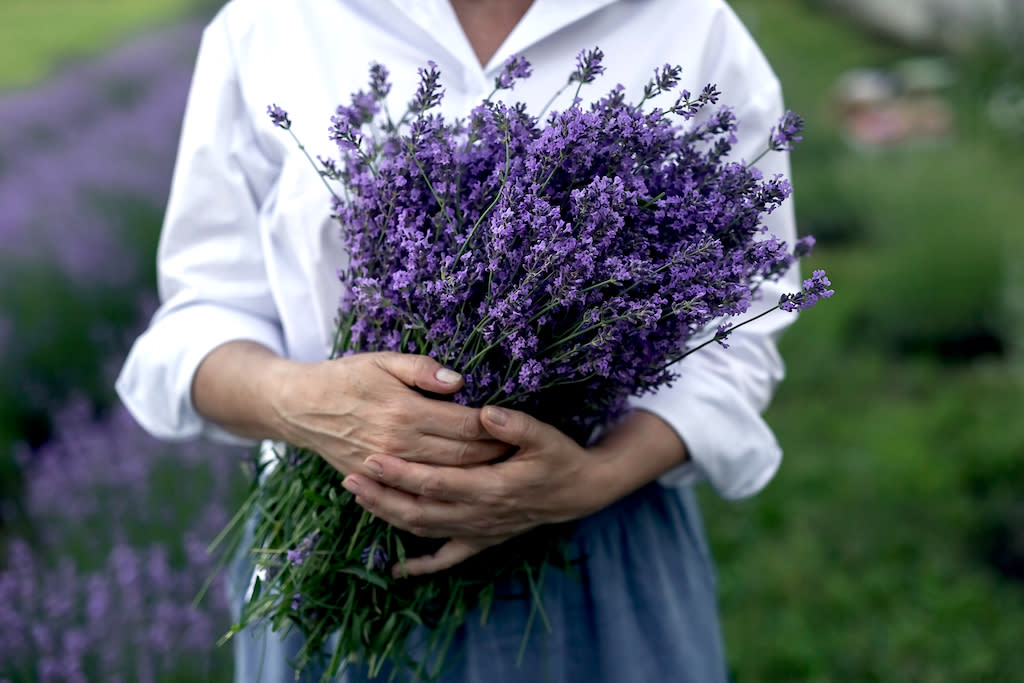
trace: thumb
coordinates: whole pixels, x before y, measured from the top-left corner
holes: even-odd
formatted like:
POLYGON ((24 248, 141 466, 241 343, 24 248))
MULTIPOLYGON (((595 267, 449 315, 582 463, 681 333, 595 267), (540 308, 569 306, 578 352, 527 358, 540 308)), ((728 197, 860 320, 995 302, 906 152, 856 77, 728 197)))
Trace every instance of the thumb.
POLYGON ((525 413, 496 406, 485 406, 481 413, 481 422, 488 433, 496 439, 508 444, 522 448, 541 444, 544 438, 544 433, 547 425, 525 413))
POLYGON ((459 373, 447 368, 428 356, 390 352, 381 352, 373 355, 379 367, 407 385, 438 394, 451 394, 462 388, 465 380, 459 373))

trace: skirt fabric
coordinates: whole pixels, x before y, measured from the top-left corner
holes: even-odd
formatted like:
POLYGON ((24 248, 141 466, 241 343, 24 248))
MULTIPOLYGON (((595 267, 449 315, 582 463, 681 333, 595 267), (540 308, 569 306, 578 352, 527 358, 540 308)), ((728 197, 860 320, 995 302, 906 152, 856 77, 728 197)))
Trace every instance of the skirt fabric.
MULTIPOLYGON (((544 572, 541 599, 551 630, 534 615, 523 655, 518 662, 527 623, 532 619, 529 595, 496 598, 485 625, 480 623, 479 615, 471 613, 449 650, 440 682, 449 683, 647 683, 660 680, 675 683, 725 683, 727 676, 718 615, 713 567, 694 493, 690 487, 668 488, 653 483, 579 523, 570 543, 571 553, 584 559, 574 576, 551 568, 544 572)), ((266 629, 249 629, 234 636, 236 683, 286 683, 297 680, 312 683, 319 681, 323 672, 311 666, 298 679, 291 664, 303 641, 297 632, 283 637, 266 629)), ((241 552, 229 577, 232 604, 240 609, 253 569, 241 552)), ((351 666, 337 679, 337 683, 361 683, 370 680, 360 667, 351 666)), ((412 681, 408 674, 384 671, 373 681, 412 681)))

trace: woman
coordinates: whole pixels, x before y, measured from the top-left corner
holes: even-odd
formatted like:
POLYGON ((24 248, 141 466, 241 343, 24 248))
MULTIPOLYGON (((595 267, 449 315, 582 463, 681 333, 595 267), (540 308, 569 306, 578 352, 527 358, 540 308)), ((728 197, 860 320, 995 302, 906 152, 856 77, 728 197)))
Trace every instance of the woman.
MULTIPOLYGON (((339 288, 335 275, 343 257, 327 197, 303 157, 264 115, 272 101, 288 108, 297 134, 316 153, 331 154, 325 127, 332 108, 361 86, 369 62, 380 61, 391 70, 396 109, 415 88, 416 68, 433 59, 442 71, 445 115, 461 116, 490 92, 495 74, 511 54, 524 54, 535 71, 513 94, 536 112, 563 83, 580 49, 601 46, 607 71, 594 97, 620 82, 635 97, 657 64, 679 63, 692 90, 715 82, 742 122, 735 156, 752 160, 766 144, 767 131, 783 112, 779 85, 756 45, 722 0, 301 0, 232 0, 207 28, 199 54, 158 258, 161 307, 133 348, 117 384, 123 400, 142 425, 159 437, 178 439, 206 436, 229 441, 281 440, 317 451, 339 470, 359 503, 385 520, 419 534, 450 539, 435 555, 407 561, 409 574, 436 572, 539 525, 578 519, 571 549, 584 561, 578 578, 549 573, 541 596, 552 630, 534 629, 521 662, 516 661, 530 604, 520 596, 497 601, 485 627, 472 614, 460 633, 444 681, 725 681, 724 657, 717 617, 713 571, 691 485, 704 478, 729 499, 752 495, 772 477, 782 454, 760 415, 783 371, 774 341, 792 317, 774 313, 732 335, 728 351, 713 345, 684 360, 675 385, 635 401, 635 410, 586 450, 552 427, 519 412, 490 407, 472 409, 426 398, 416 388, 443 395, 459 390, 462 377, 422 356, 368 353, 327 361, 339 288), (513 444, 517 455, 501 464, 487 464, 513 444)), ((237 681, 282 681, 295 678, 288 662, 298 643, 267 633, 236 638, 237 681)), ((771 231, 791 244, 795 239, 792 212, 786 205, 768 219, 771 231)), ((800 286, 796 272, 766 287, 764 302, 800 286)), ((766 174, 789 172, 786 155, 775 153, 759 164, 766 174)), ((240 569, 235 589, 240 601, 251 568, 240 569)), ((343 680, 362 680, 354 666, 343 680)), ((553 108, 569 104, 568 93, 553 108)))

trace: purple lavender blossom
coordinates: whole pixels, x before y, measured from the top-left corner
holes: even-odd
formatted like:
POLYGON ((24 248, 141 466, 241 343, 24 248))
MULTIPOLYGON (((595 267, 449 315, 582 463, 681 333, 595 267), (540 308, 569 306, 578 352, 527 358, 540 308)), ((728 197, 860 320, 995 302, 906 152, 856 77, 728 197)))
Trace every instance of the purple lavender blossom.
POLYGON ((605 54, 596 46, 595 48, 581 51, 576 58, 576 68, 570 75, 569 82, 588 83, 593 82, 597 76, 604 73, 605 67, 601 64, 605 54))
MULTIPOLYGON (((762 217, 779 206, 792 191, 783 177, 762 178, 756 168, 725 162, 739 126, 733 110, 723 106, 683 132, 664 112, 645 113, 626 102, 618 88, 587 111, 578 106, 550 114, 544 127, 518 107, 493 102, 475 109, 466 123, 422 114, 434 98, 440 77, 434 64, 420 71, 421 81, 404 141, 386 137, 374 167, 356 144, 363 132, 354 126, 334 135, 353 199, 337 208, 350 258, 342 307, 351 322, 352 349, 427 352, 464 370, 468 382, 455 400, 472 405, 498 401, 543 415, 544 406, 576 398, 595 409, 580 425, 601 421, 622 408, 629 395, 668 381, 667 360, 683 356, 686 340, 720 317, 741 315, 749 306, 760 280, 778 278, 796 259, 779 240, 762 237, 762 217), (402 329, 422 330, 411 337, 402 329)), ((689 119, 718 100, 719 90, 710 83, 695 97, 684 91, 672 112, 689 119)), ((590 82, 602 71, 600 49, 581 52, 569 81, 590 82)), ((648 89, 658 93, 677 84, 680 70, 667 64, 656 70, 648 89)), ((362 105, 358 95, 335 117, 351 122, 362 105)), ((790 114, 781 129, 791 144, 799 120, 790 114)))
POLYGON ((796 143, 802 140, 801 134, 804 127, 804 123, 803 118, 789 110, 787 110, 777 125, 773 127, 769 139, 769 146, 772 151, 791 151, 794 147, 796 143))
POLYGON ((296 548, 287 550, 286 553, 286 559, 287 563, 295 566, 300 566, 308 559, 319 539, 320 533, 313 533, 303 538, 296 548))
POLYGON ((374 544, 364 548, 360 553, 362 564, 372 571, 379 571, 387 567, 390 557, 386 550, 378 544, 374 544))
POLYGON ((440 86, 440 73, 435 62, 428 61, 427 66, 418 70, 420 81, 418 88, 409 104, 409 108, 412 113, 421 114, 438 105, 443 97, 443 90, 440 86))
POLYGON ((779 308, 786 311, 792 311, 803 310, 811 307, 821 299, 833 296, 834 290, 830 289, 831 283, 823 270, 814 270, 811 277, 803 281, 802 291, 798 293, 784 294, 780 297, 779 308))
POLYGON ((166 199, 193 59, 201 30, 200 24, 188 24, 141 39, 98 59, 86 62, 37 87, 4 96, 0 101, 0 203, 0 250, 6 263, 55 265, 73 281, 133 288, 146 273, 144 265, 128 247, 134 241, 124 239, 129 228, 138 234, 138 214, 109 210, 112 205, 127 204, 159 211, 166 199))
POLYGON ((802 258, 810 254, 817 241, 813 236, 808 235, 798 239, 794 246, 793 254, 796 259, 802 258))
POLYGON ((378 63, 373 63, 370 68, 370 88, 371 92, 377 100, 383 100, 390 93, 391 85, 388 79, 389 73, 385 66, 378 63))
POLYGON ((188 680, 221 679, 230 671, 229 656, 211 649, 211 644, 229 625, 226 594, 216 583, 201 607, 191 605, 204 580, 214 572, 216 561, 204 548, 228 520, 228 504, 243 483, 237 479, 238 455, 200 444, 187 447, 162 445, 146 435, 123 409, 116 409, 106 422, 96 422, 88 405, 76 402, 56 417, 56 437, 26 462, 25 512, 37 530, 32 546, 16 538, 5 541, 8 562, 0 571, 0 677, 29 681, 44 673, 54 680, 136 680, 152 671, 173 672, 188 680), (168 484, 181 480, 192 482, 188 488, 168 484))
POLYGON ((275 103, 267 106, 267 112, 273 124, 277 127, 287 130, 291 128, 292 123, 287 112, 275 103))
POLYGON ((525 58, 520 55, 513 55, 504 62, 501 72, 495 78, 495 90, 512 89, 517 80, 528 78, 532 73, 532 69, 530 64, 525 58))

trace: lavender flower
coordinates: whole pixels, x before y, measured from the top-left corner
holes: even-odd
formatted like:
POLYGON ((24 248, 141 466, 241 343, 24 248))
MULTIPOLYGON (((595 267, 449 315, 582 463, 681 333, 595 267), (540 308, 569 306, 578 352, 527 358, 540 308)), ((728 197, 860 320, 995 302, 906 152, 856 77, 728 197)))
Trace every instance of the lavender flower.
POLYGON ((584 50, 579 53, 576 58, 576 68, 570 75, 569 82, 590 83, 594 81, 598 75, 604 73, 605 68, 602 64, 604 53, 598 47, 588 50, 584 50))
POLYGON ((305 536, 297 547, 286 551, 286 562, 295 566, 300 566, 308 559, 319 539, 319 532, 305 536))
POLYGON ((38 87, 6 95, 0 102, 0 207, 0 254, 4 255, 0 265, 54 266, 74 282, 136 290, 142 287, 147 267, 129 247, 140 232, 139 212, 111 211, 112 206, 150 207, 153 212, 153 235, 158 229, 160 208, 165 205, 193 58, 202 26, 187 24, 130 44, 99 59, 86 62, 38 87), (121 93, 116 98, 100 97, 97 93, 121 93))
POLYGON ((769 139, 769 145, 771 150, 776 151, 791 151, 796 143, 802 140, 801 134, 804 127, 804 123, 803 118, 789 110, 787 110, 777 125, 773 127, 769 139))
POLYGON ((814 270, 811 278, 803 281, 802 291, 798 293, 784 294, 780 297, 779 306, 782 310, 789 311, 803 310, 809 308, 823 298, 829 298, 834 295, 834 290, 830 289, 831 283, 823 270, 814 270))
POLYGON ((813 236, 808 235, 798 239, 794 246, 794 257, 798 259, 806 256, 810 254, 817 241, 813 236))
POLYGON ((519 55, 513 55, 504 62, 501 72, 495 78, 495 90, 512 89, 517 80, 528 78, 532 73, 532 69, 530 63, 523 57, 519 55))
POLYGON ((409 110, 415 114, 421 114, 438 105, 443 97, 443 90, 440 86, 440 73, 435 62, 430 60, 425 68, 418 69, 420 80, 419 86, 409 104, 409 110))
POLYGON ((215 560, 204 548, 228 519, 227 506, 238 484, 235 473, 238 460, 222 450, 196 444, 188 448, 168 447, 147 436, 121 408, 106 421, 97 423, 85 403, 74 403, 56 417, 56 437, 26 462, 25 512, 38 532, 31 545, 15 537, 4 542, 7 563, 0 571, 0 676, 15 680, 143 680, 156 670, 188 680, 221 679, 230 672, 229 656, 211 649, 211 643, 228 625, 227 597, 217 582, 200 607, 191 605, 205 578, 215 571, 215 560), (189 480, 190 487, 168 487, 168 481, 189 480))
POLYGON ((370 66, 370 91, 377 100, 384 100, 391 90, 391 85, 388 79, 389 73, 385 66, 375 63, 370 66))
POLYGON ((278 127, 287 130, 291 128, 292 123, 287 112, 276 104, 272 104, 267 106, 267 112, 273 124, 278 127))
POLYGON ((380 545, 375 543, 366 547, 361 551, 360 556, 362 564, 371 570, 378 571, 387 567, 390 557, 386 550, 380 545))

